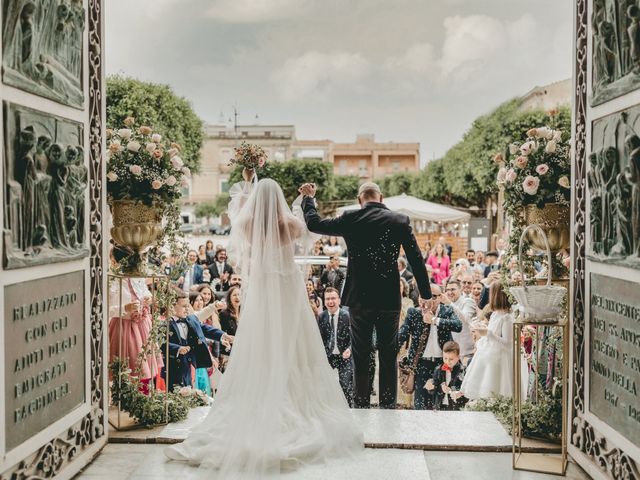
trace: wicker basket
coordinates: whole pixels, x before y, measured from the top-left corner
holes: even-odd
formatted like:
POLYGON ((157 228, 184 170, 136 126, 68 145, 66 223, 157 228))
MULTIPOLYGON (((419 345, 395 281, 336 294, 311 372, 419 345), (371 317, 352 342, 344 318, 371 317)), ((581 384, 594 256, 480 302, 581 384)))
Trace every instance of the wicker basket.
POLYGON ((566 295, 567 291, 566 287, 551 285, 552 277, 552 259, 551 252, 547 237, 541 227, 536 224, 528 226, 524 229, 520 238, 518 256, 519 266, 522 276, 522 286, 510 287, 510 292, 515 298, 519 306, 518 308, 523 319, 530 321, 554 323, 558 321, 558 317, 562 311, 561 305, 566 295), (531 229, 536 229, 544 240, 547 252, 548 262, 548 267, 547 284, 542 286, 527 286, 524 279, 523 256, 523 243, 527 233, 531 229))

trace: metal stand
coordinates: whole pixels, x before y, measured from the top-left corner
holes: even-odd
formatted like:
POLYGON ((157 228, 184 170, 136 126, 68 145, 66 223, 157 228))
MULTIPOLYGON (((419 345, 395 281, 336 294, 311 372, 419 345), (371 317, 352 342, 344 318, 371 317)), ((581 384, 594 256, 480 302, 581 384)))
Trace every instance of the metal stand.
POLYGON ((569 348, 569 323, 566 317, 555 323, 518 320, 513 323, 513 353, 514 375, 512 441, 512 465, 513 469, 530 471, 565 476, 567 466, 567 434, 568 370, 569 348), (521 374, 521 348, 520 341, 522 330, 526 327, 535 327, 535 340, 532 347, 532 353, 536 355, 536 366, 535 395, 538 399, 538 369, 542 346, 540 340, 540 328, 554 328, 561 329, 563 350, 562 367, 562 377, 560 385, 562 392, 562 419, 561 454, 522 453, 522 406, 523 400, 520 386, 522 381, 521 374))
MULTIPOLYGON (((128 352, 128 344, 123 341, 123 317, 125 313, 123 301, 123 288, 129 288, 128 283, 132 280, 144 279, 146 284, 150 284, 151 302, 149 306, 153 330, 159 314, 157 303, 157 295, 158 289, 168 289, 168 276, 161 274, 152 274, 144 276, 136 276, 114 273, 110 273, 106 276, 108 281, 107 310, 109 314, 109 325, 113 322, 118 322, 118 355, 128 363, 129 354, 133 352, 128 352), (114 285, 117 293, 116 305, 112 305, 112 289, 114 285), (111 316, 111 308, 117 305, 117 316, 111 316)), ((110 424, 117 430, 128 430, 140 426, 127 412, 122 410, 121 402, 119 400, 116 405, 110 402, 108 419, 110 424)), ((153 371, 148 386, 150 396, 158 394, 153 379, 162 372, 153 371)), ((165 394, 164 411, 164 420, 161 424, 168 424, 168 406, 167 397, 165 394)), ((149 356, 157 356, 160 352, 160 346, 152 344, 149 356)), ((166 348, 165 359, 169 358, 168 345, 168 332, 165 341, 166 348)), ((118 382, 120 388, 122 380, 119 375, 118 378, 111 379, 111 383, 118 382)), ((112 352, 108 352, 108 358, 112 359, 112 352)), ((168 372, 168 366, 165 364, 165 372, 168 372)), ((130 375, 136 375, 135 370, 130 375)), ((137 356, 142 352, 135 352, 137 356)))

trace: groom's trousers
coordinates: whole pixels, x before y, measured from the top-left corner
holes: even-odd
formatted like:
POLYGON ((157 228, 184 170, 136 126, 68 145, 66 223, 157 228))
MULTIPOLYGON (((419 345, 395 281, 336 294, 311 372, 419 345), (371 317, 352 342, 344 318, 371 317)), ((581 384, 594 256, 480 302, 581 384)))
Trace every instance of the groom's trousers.
POLYGON ((395 408, 397 397, 397 371, 398 337, 399 311, 386 311, 354 308, 350 308, 351 322, 352 355, 354 363, 355 408, 370 408, 369 363, 373 345, 372 339, 374 326, 376 331, 379 363, 379 402, 380 408, 395 408))

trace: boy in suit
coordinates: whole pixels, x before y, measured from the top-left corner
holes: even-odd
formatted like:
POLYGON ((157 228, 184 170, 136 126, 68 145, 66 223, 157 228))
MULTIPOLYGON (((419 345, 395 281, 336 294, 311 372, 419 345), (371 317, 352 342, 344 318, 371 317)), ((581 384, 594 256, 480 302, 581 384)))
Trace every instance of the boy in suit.
MULTIPOLYGON (((221 330, 206 324, 201 324, 196 315, 189 315, 189 303, 188 296, 184 293, 179 293, 176 302, 173 307, 173 313, 169 320, 168 358, 165 359, 165 378, 169 391, 173 390, 175 386, 192 386, 191 373, 191 368, 208 368, 212 366, 212 362, 207 339, 217 340, 229 348, 234 337, 228 335, 221 330)), ((162 353, 166 357, 167 346, 166 344, 162 346, 162 353)))
POLYGON ((468 401, 460 391, 460 387, 464 378, 465 369, 460 361, 460 347, 455 341, 449 341, 443 347, 443 364, 435 369, 432 378, 428 380, 424 387, 434 398, 434 410, 460 410, 468 401))

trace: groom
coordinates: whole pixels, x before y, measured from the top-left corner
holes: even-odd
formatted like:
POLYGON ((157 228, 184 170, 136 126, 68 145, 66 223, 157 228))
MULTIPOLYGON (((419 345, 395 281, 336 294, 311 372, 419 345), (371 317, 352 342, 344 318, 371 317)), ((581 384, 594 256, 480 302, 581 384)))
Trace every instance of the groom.
POLYGON ((316 209, 314 198, 316 193, 316 184, 303 184, 298 191, 304 196, 302 204, 306 223, 310 231, 325 235, 342 236, 346 242, 348 253, 348 268, 342 303, 350 308, 351 320, 352 353, 355 370, 355 407, 360 408, 370 408, 369 364, 374 326, 376 331, 380 362, 379 377, 380 408, 396 408, 397 378, 398 328, 401 305, 400 280, 397 262, 401 245, 412 268, 421 296, 421 301, 431 298, 428 275, 418 246, 408 216, 389 210, 383 203, 383 197, 377 183, 365 183, 359 189, 358 199, 361 206, 360 210, 346 213, 335 219, 321 219, 316 209))

